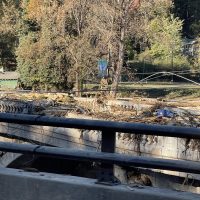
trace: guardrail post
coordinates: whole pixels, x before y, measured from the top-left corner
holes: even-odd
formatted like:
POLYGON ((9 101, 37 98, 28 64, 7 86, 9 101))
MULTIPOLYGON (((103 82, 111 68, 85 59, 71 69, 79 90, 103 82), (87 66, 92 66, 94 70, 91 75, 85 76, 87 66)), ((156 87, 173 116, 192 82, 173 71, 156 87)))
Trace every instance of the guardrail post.
POLYGON ((111 153, 115 153, 115 149, 116 137, 116 133, 114 132, 103 130, 102 133, 102 138, 101 151, 104 152, 111 153))
MULTIPOLYGON (((101 171, 100 176, 98 180, 99 185, 100 184, 113 185, 119 184, 119 181, 115 178, 114 173, 114 165, 112 164, 107 164, 103 163, 105 164, 101 164, 101 171)), ((116 135, 117 134, 113 131, 112 133, 110 130, 103 130, 102 132, 102 136, 101 151, 104 152, 111 153, 115 153, 116 135)))

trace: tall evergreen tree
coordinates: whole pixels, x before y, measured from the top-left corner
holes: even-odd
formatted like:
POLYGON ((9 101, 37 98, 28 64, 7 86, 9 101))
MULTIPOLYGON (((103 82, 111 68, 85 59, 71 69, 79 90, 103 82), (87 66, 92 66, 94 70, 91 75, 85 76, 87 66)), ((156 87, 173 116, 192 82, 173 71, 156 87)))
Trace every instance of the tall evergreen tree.
POLYGON ((200 31, 200 1, 198 0, 174 0, 174 4, 175 8, 174 10, 175 14, 183 20, 184 20, 183 31, 184 36, 191 38, 193 38, 199 35, 200 31))

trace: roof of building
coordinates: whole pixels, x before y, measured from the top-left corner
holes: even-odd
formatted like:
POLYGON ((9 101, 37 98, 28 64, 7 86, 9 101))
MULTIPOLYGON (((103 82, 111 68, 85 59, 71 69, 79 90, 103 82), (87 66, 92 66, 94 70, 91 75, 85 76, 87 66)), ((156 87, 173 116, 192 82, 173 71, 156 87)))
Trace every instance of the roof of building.
POLYGON ((191 39, 184 37, 186 38, 182 38, 184 39, 182 40, 184 45, 191 44, 192 45, 196 43, 197 43, 199 42, 195 39, 191 39))
POLYGON ((0 72, 0 80, 15 80, 19 79, 20 76, 18 72, 14 71, 10 71, 12 72, 0 72))

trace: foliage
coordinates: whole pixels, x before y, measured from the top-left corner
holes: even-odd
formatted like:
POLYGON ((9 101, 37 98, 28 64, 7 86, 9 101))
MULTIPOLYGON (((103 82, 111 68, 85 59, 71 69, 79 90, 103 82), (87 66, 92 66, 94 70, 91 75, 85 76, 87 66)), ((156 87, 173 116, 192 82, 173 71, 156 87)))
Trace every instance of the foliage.
POLYGON ((184 36, 189 37, 196 37, 199 35, 200 31, 199 27, 200 25, 200 1, 198 0, 187 0, 189 1, 181 0, 174 0, 174 11, 176 15, 177 16, 181 18, 184 22, 183 28, 183 32, 184 36))
POLYGON ((182 50, 182 41, 181 36, 182 26, 182 22, 180 19, 176 18, 171 14, 171 15, 158 16, 151 20, 148 25, 146 31, 146 33, 148 37, 148 41, 151 47, 147 47, 145 51, 140 55, 140 59, 143 60, 147 58, 152 60, 153 64, 162 66, 163 65, 168 65, 173 67, 177 69, 180 68, 187 68, 189 67, 189 63, 187 59, 182 53, 181 48, 182 50))
POLYGON ((2 66, 6 70, 12 70, 16 67, 15 52, 18 42, 17 34, 17 30, 19 30, 20 26, 19 18, 20 14, 18 11, 18 4, 16 0, 16 2, 11 0, 0 1, 0 18, 1 22, 0 29, 0 69, 2 66))
POLYGON ((161 58, 170 56, 172 53, 176 56, 179 52, 180 54, 181 46, 181 39, 180 35, 182 28, 182 23, 179 19, 175 18, 171 15, 169 19, 169 17, 160 17, 160 16, 150 21, 147 31, 148 31, 149 41, 151 43, 151 47, 149 50, 150 55, 156 58, 158 57, 161 58))
MULTIPOLYGON (((63 19, 58 19, 58 4, 54 3, 50 6, 43 4, 42 3, 41 7, 43 11, 43 16, 41 21, 37 18, 32 18, 32 15, 27 14, 29 4, 26 5, 24 14, 22 19, 23 21, 24 27, 27 27, 20 36, 19 45, 16 54, 17 54, 18 70, 20 73, 22 82, 27 85, 45 86, 45 90, 49 87, 58 87, 66 82, 67 77, 66 76, 67 72, 65 66, 67 62, 67 58, 65 52, 65 47, 60 39, 59 35, 61 31, 60 28, 56 22, 63 19)), ((32 3, 33 1, 28 2, 32 3)))
POLYGON ((21 76, 21 80, 25 85, 48 89, 54 88, 61 89, 68 87, 69 82, 76 83, 76 89, 80 91, 83 80, 96 77, 97 71, 97 62, 100 58, 104 58, 108 60, 113 82, 113 89, 117 89, 118 84, 121 74, 126 68, 125 62, 127 58, 131 59, 139 57, 140 60, 149 59, 153 60, 153 65, 170 65, 173 53, 173 63, 175 67, 188 67, 187 59, 181 55, 181 34, 183 22, 176 17, 171 13, 173 6, 172 0, 144 0, 140 2, 139 0, 77 0, 4 0, 0 5, 1 20, 0 31, 0 39, 6 47, 6 53, 1 53, 1 60, 5 63, 8 57, 14 62, 17 55, 17 68, 21 76))
POLYGON ((94 58, 96 60, 95 50, 90 43, 90 35, 86 29, 88 9, 89 1, 79 1, 80 5, 73 0, 69 1, 45 1, 31 0, 28 2, 24 1, 23 6, 24 13, 23 18, 24 28, 26 24, 28 26, 20 36, 19 45, 17 52, 18 69, 21 75, 23 82, 28 85, 32 85, 35 84, 40 86, 45 86, 45 89, 56 88, 63 88, 67 85, 68 81, 74 82, 77 81, 79 83, 85 76, 93 71, 91 67, 94 67, 94 58))

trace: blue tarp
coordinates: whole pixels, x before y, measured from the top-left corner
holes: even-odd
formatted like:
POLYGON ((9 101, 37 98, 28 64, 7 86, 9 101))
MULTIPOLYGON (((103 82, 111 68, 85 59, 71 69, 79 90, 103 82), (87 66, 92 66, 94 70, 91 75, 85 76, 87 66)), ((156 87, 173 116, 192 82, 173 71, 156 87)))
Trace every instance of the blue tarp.
POLYGON ((107 76, 107 72, 108 62, 106 59, 100 59, 98 62, 99 75, 100 77, 104 77, 107 76))
POLYGON ((174 117, 174 113, 172 111, 165 109, 161 109, 157 110, 157 116, 160 117, 164 117, 173 118, 174 117))

